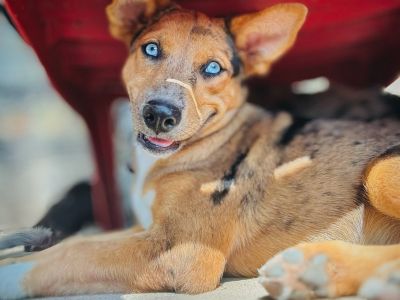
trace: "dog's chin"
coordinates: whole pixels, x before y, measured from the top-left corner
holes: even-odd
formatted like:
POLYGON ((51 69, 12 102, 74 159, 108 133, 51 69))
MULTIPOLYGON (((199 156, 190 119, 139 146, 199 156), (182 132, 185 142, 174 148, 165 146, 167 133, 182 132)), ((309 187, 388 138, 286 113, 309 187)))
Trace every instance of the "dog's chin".
POLYGON ((160 155, 171 154, 179 149, 180 145, 180 142, 162 139, 157 138, 148 136, 142 133, 139 133, 137 137, 137 141, 148 151, 154 154, 160 155))

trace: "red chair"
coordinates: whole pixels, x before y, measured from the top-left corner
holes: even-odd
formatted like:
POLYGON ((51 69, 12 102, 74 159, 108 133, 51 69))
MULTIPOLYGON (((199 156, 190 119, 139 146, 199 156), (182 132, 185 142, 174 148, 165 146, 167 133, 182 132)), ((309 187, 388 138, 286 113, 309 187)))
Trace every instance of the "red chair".
MULTIPOLYGON (((115 183, 112 138, 113 127, 110 117, 110 106, 115 98, 126 94, 120 82, 120 70, 127 52, 123 45, 111 38, 108 33, 104 9, 110 0, 5 0, 6 8, 18 30, 24 39, 36 52, 54 86, 62 96, 85 120, 90 132, 96 163, 96 173, 93 179, 94 206, 96 219, 106 229, 122 226, 121 208, 115 183)), ((309 16, 294 48, 282 61, 277 64, 268 78, 269 82, 282 84, 323 75, 333 80, 356 86, 365 86, 388 83, 400 69, 400 0, 298 0, 309 7, 309 16)), ((286 1, 266 0, 235 0, 227 1, 205 0, 177 0, 182 6, 201 11, 214 16, 223 16, 260 10, 274 3, 286 1)))

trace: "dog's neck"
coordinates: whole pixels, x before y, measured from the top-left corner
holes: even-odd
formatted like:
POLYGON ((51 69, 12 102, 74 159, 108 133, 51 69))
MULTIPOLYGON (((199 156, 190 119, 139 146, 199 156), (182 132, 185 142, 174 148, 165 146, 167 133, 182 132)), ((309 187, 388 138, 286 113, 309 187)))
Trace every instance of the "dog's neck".
POLYGON ((229 157, 231 151, 234 156, 239 149, 247 146, 242 143, 242 139, 250 140, 248 132, 252 126, 266 116, 266 113, 250 104, 245 104, 234 115, 227 124, 214 133, 201 138, 197 138, 191 143, 186 144, 181 150, 167 157, 158 157, 143 149, 140 144, 136 144, 135 155, 136 153, 135 180, 133 195, 133 205, 135 213, 141 225, 147 229, 152 224, 152 218, 151 207, 156 196, 151 183, 161 177, 172 173, 207 168, 215 163, 215 159, 222 156, 229 157))
MULTIPOLYGON (((198 169, 206 166, 208 161, 222 151, 227 155, 226 151, 235 151, 235 149, 227 149, 225 146, 232 138, 240 132, 243 133, 251 126, 267 115, 264 111, 257 108, 251 104, 244 104, 224 127, 213 133, 204 137, 197 139, 193 142, 188 144, 176 153, 166 158, 159 159, 157 160, 147 178, 150 180, 155 177, 159 177, 168 173, 180 171, 198 169)), ((237 148, 241 142, 238 141, 237 148)))

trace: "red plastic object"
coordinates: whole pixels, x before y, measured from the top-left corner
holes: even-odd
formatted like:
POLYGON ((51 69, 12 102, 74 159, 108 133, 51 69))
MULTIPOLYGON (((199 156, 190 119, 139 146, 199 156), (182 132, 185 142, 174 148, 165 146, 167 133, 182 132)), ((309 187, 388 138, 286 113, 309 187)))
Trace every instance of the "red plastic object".
MULTIPOLYGON (((110 117, 110 106, 114 98, 126 94, 120 83, 120 70, 126 55, 125 46, 109 37, 104 9, 110 0, 5 0, 6 7, 17 28, 27 43, 31 45, 37 54, 54 86, 68 103, 84 118, 90 131, 96 162, 96 175, 93 180, 95 217, 104 228, 116 228, 122 225, 121 208, 115 183, 112 138, 112 123, 110 117)), ((292 81, 310 78, 323 75, 349 85, 364 86, 387 83, 400 69, 400 0, 299 0, 309 7, 309 16, 294 48, 274 68, 267 80, 274 83, 286 84, 292 81)), ((213 16, 224 16, 260 10, 272 4, 286 1, 264 0, 235 0, 227 1, 205 0, 179 0, 182 6, 202 11, 213 16)))

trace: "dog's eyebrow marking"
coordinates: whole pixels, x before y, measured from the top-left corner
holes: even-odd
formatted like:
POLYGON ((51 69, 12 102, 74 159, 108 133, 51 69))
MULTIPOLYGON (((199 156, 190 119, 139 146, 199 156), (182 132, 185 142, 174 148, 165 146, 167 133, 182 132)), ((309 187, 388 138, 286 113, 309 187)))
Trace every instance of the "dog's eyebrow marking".
POLYGON ((194 26, 191 31, 191 34, 207 35, 211 35, 211 36, 213 35, 211 30, 208 28, 201 26, 194 26))
POLYGON ((191 86, 190 85, 183 82, 179 80, 171 78, 166 79, 167 82, 175 83, 187 89, 188 89, 192 99, 195 106, 196 111, 200 120, 202 119, 202 118, 198 105, 197 101, 193 92, 193 90, 191 86))
POLYGON ((227 195, 231 187, 233 186, 238 169, 240 165, 246 157, 248 152, 248 149, 244 152, 240 153, 229 169, 224 175, 221 179, 220 183, 217 187, 217 188, 213 193, 211 196, 212 202, 213 200, 214 205, 218 205, 222 203, 223 198, 227 195))
POLYGON ((308 167, 312 165, 312 161, 310 157, 308 156, 303 156, 286 163, 278 167, 274 170, 274 179, 279 180, 295 174, 308 167))

